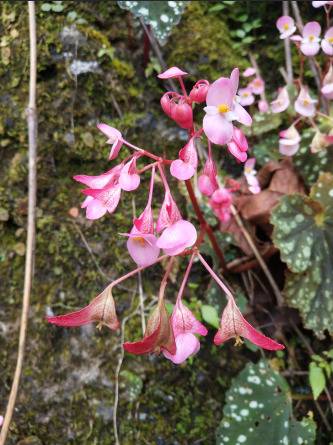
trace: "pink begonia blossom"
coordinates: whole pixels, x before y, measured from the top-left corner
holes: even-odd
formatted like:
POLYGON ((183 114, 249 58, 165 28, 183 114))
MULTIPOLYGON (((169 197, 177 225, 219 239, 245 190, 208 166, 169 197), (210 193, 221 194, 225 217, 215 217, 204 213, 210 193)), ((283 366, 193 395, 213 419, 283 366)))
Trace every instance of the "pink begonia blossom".
POLYGON ((202 174, 198 178, 198 187, 201 193, 207 196, 211 196, 214 192, 214 191, 218 189, 217 174, 217 170, 216 165, 213 159, 209 156, 206 161, 202 174))
POLYGON ((255 99, 252 93, 252 89, 248 87, 249 88, 243 88, 238 90, 238 95, 239 97, 238 102, 243 106, 248 106, 254 103, 255 99))
POLYGON ((290 103, 289 95, 288 92, 287 87, 284 87, 279 89, 278 95, 276 99, 275 100, 271 102, 271 109, 273 113, 279 113, 284 111, 289 107, 290 103))
POLYGON ((325 76, 324 77, 323 82, 323 86, 321 89, 322 94, 323 94, 326 99, 331 100, 333 99, 333 69, 331 64, 329 68, 329 69, 325 76))
POLYGON ((231 215, 232 194, 226 187, 221 187, 215 191, 212 195, 210 200, 210 204, 214 212, 218 219, 222 222, 229 222, 231 215))
POLYGON ((187 180, 191 178, 194 174, 197 168, 198 164, 198 160, 197 151, 195 145, 195 136, 193 136, 187 143, 179 152, 179 159, 175 160, 171 163, 170 170, 171 175, 175 177, 179 180, 187 180))
POLYGON ((312 117, 314 116, 316 112, 316 108, 315 104, 317 103, 317 99, 312 99, 309 94, 308 89, 304 87, 301 87, 300 93, 295 102, 295 108, 296 112, 306 117, 312 117))
POLYGON ((263 94, 263 93, 265 89, 265 84, 264 80, 259 77, 256 77, 255 79, 250 82, 249 87, 252 91, 253 94, 259 95, 263 94))
POLYGON ((222 77, 215 81, 209 88, 206 100, 207 105, 204 109, 206 113, 203 122, 203 128, 206 135, 210 141, 218 145, 223 145, 227 143, 231 140, 233 133, 233 126, 232 121, 236 120, 245 125, 250 126, 252 123, 252 118, 247 112, 236 100, 236 94, 238 89, 239 75, 239 71, 236 67, 231 74, 230 79, 222 77))
POLYGON ((174 66, 168 69, 162 73, 160 73, 157 77, 161 79, 165 79, 176 78, 184 76, 188 74, 188 73, 174 66))
POLYGON ((164 112, 172 119, 182 128, 186 129, 190 129, 193 124, 193 111, 191 105, 189 105, 185 97, 177 93, 173 92, 166 92, 162 97, 160 101, 161 106, 164 112))
POLYGON ((137 174, 136 162, 137 156, 134 156, 133 158, 124 165, 121 171, 119 178, 119 184, 124 191, 131 191, 135 190, 139 187, 140 183, 140 177, 138 173, 137 174))
POLYGON ((170 190, 166 190, 164 200, 161 208, 159 214, 156 226, 156 229, 158 233, 178 221, 182 219, 180 212, 176 204, 171 195, 170 190))
POLYGON ((298 151, 300 144, 301 138, 299 134, 294 125, 292 125, 286 130, 281 131, 279 134, 280 137, 279 142, 279 151, 282 155, 289 156, 293 156, 298 151))
POLYGON ((284 349, 284 346, 264 335, 258 331, 249 323, 245 319, 233 299, 229 298, 227 305, 224 310, 221 318, 220 327, 214 338, 214 342, 217 346, 232 338, 236 338, 236 345, 239 341, 239 337, 242 337, 248 340, 254 344, 264 349, 271 350, 280 350, 284 349))
POLYGON ((325 33, 324 37, 321 42, 321 46, 324 53, 330 56, 333 56, 333 27, 330 27, 325 33))
POLYGON ((258 104, 258 108, 260 113, 265 113, 269 111, 269 105, 267 101, 263 99, 259 100, 258 104))
POLYGON ((321 7, 327 5, 333 5, 333 1, 312 1, 312 6, 316 8, 321 7))
POLYGON ((282 16, 277 20, 276 25, 280 33, 280 39, 284 39, 291 36, 296 30, 296 27, 293 18, 289 16, 282 16))
POLYGON ((244 76, 242 77, 250 77, 256 73, 256 69, 253 67, 249 67, 247 68, 246 68, 242 75, 244 76))
POLYGON ((108 171, 100 175, 95 176, 89 175, 76 175, 72 178, 76 181, 86 185, 90 188, 95 189, 101 189, 113 180, 117 180, 123 167, 123 164, 119 164, 108 171))
POLYGON ((247 140, 244 134, 239 128, 235 127, 233 129, 233 133, 231 141, 227 144, 227 148, 230 153, 237 159, 241 162, 245 162, 247 158, 247 154, 248 146, 247 140))
POLYGON ((315 21, 307 23, 304 27, 302 33, 302 37, 300 41, 300 36, 292 36, 292 40, 301 42, 300 48, 303 54, 307 56, 314 56, 319 52, 320 48, 320 38, 319 38, 321 31, 321 27, 319 23, 315 21))
POLYGON ((260 192, 261 190, 259 183, 259 182, 256 176, 257 172, 254 168, 256 162, 256 158, 249 158, 246 162, 244 166, 244 175, 246 179, 250 193, 256 194, 260 192))
POLYGON ((194 102, 199 103, 205 102, 207 94, 210 83, 206 80, 200 80, 195 83, 189 95, 190 99, 194 102))
POLYGON ((194 245, 197 239, 197 232, 193 224, 188 221, 181 219, 167 227, 163 232, 157 241, 156 246, 162 249, 168 255, 172 256, 177 255, 185 250, 185 249, 194 245))
POLYGON ((100 131, 108 137, 107 143, 112 145, 109 156, 109 160, 113 160, 114 159, 118 156, 120 149, 123 145, 123 141, 121 133, 116 129, 106 124, 102 123, 101 123, 97 125, 97 127, 100 131))

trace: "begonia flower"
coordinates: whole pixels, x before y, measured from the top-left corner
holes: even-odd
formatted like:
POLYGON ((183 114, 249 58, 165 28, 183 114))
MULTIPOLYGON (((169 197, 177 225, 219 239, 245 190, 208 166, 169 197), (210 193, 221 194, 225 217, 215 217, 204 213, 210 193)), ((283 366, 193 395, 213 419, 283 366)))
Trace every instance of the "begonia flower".
POLYGON ((248 143, 246 138, 244 134, 239 128, 235 127, 233 129, 233 133, 231 141, 227 144, 227 148, 230 153, 237 159, 241 162, 245 162, 247 158, 248 143))
POLYGON ((179 152, 179 159, 175 160, 171 163, 170 170, 171 175, 175 177, 180 180, 187 180, 191 178, 194 174, 197 168, 198 162, 198 158, 194 140, 196 139, 194 135, 187 143, 179 152))
POLYGON ((300 93, 295 102, 295 108, 296 112, 297 112, 303 116, 308 117, 312 117, 314 116, 316 112, 316 108, 315 104, 317 103, 317 99, 312 99, 309 94, 308 89, 304 87, 301 87, 300 93))
POLYGON ((280 39, 284 39, 291 36, 296 30, 295 22, 294 21, 292 17, 288 16, 282 16, 277 20, 276 25, 280 33, 280 39))
POLYGON ((300 41, 300 49, 302 53, 306 56, 315 56, 319 52, 320 48, 320 39, 321 27, 319 23, 315 21, 311 21, 313 22, 309 22, 304 26, 301 37, 297 35, 290 37, 294 41, 300 41))
POLYGON ((279 89, 278 95, 276 99, 275 100, 271 102, 271 109, 273 113, 279 113, 284 111, 289 107, 290 103, 287 87, 284 87, 279 89))
POLYGON ((112 145, 109 156, 109 160, 111 160, 115 159, 118 155, 121 148, 123 144, 123 140, 120 131, 106 124, 102 123, 101 123, 97 125, 97 127, 100 131, 108 137, 107 143, 112 145))
POLYGON ((206 80, 200 80, 195 83, 189 95, 190 99, 194 102, 199 103, 205 102, 207 94, 210 83, 206 80))
POLYGON ((171 195, 170 190, 166 189, 165 194, 164 200, 161 208, 159 214, 156 226, 156 229, 158 233, 178 221, 182 219, 180 212, 174 200, 171 195))
POLYGON ((326 99, 331 100, 333 99, 333 71, 332 64, 331 64, 328 71, 324 77, 323 81, 323 85, 321 89, 322 94, 323 94, 326 99))
POLYGON ((254 103, 255 99, 252 93, 252 92, 251 88, 243 88, 238 90, 239 102, 242 106, 248 106, 254 103))
POLYGON ((117 207, 119 203, 121 194, 121 188, 119 183, 112 183, 101 189, 85 189, 81 192, 88 196, 87 197, 80 207, 86 208, 86 217, 89 219, 97 219, 103 216, 107 213, 113 213, 117 207))
POLYGON ((259 100, 258 104, 258 108, 260 113, 265 113, 269 111, 269 105, 267 101, 263 99, 259 100))
POLYGON ((255 79, 250 82, 249 86, 252 91, 253 94, 259 95, 263 94, 263 93, 265 89, 265 84, 264 80, 259 77, 256 77, 255 79))
POLYGON ((173 67, 171 67, 165 71, 159 74, 158 75, 157 77, 161 79, 165 79, 176 78, 184 76, 188 74, 188 73, 175 66, 173 67))
POLYGON ((324 37, 321 42, 321 46, 324 53, 330 56, 333 56, 333 27, 330 27, 325 33, 324 37))
POLYGON ((195 243, 197 239, 197 232, 193 224, 188 221, 181 219, 164 229, 156 244, 159 248, 163 249, 164 253, 171 256, 177 255, 182 252, 187 248, 192 247, 195 243))
POLYGON ((279 151, 282 155, 289 156, 293 156, 298 151, 300 144, 301 138, 299 134, 294 125, 292 125, 286 130, 280 132, 279 135, 280 136, 279 143, 279 151))
POLYGON ((126 191, 131 191, 135 190, 139 187, 140 183, 140 177, 138 173, 137 174, 136 162, 137 156, 135 156, 125 164, 122 169, 120 173, 119 180, 119 184, 122 189, 126 191))
POLYGON ((65 315, 51 316, 47 317, 47 321, 58 326, 71 327, 77 327, 95 322, 99 323, 98 327, 104 325, 113 330, 117 330, 120 325, 116 313, 115 304, 110 287, 108 286, 105 290, 91 301, 89 305, 77 311, 65 315))
POLYGON ((232 193, 225 187, 221 187, 213 193, 209 202, 215 214, 220 221, 224 223, 229 221, 231 216, 232 193))
POLYGON ((193 112, 192 107, 187 101, 185 97, 177 93, 173 92, 166 92, 162 97, 160 101, 161 106, 164 112, 172 119, 182 128, 186 129, 190 129, 193 124, 193 112))
POLYGON ((254 194, 260 193, 261 189, 259 183, 259 182, 256 176, 257 172, 254 168, 256 162, 256 158, 250 158, 245 162, 244 169, 244 175, 246 179, 248 186, 249 191, 254 194))
POLYGON ((96 176, 90 175, 76 175, 72 178, 76 181, 86 185, 90 188, 95 189, 101 189, 111 182, 118 179, 124 164, 119 164, 114 167, 106 172, 102 174, 96 176))
POLYGON ((233 299, 229 298, 227 305, 224 310, 221 318, 220 327, 214 338, 214 342, 217 346, 232 338, 236 338, 236 344, 240 342, 240 336, 248 340, 252 343, 264 349, 271 350, 280 350, 284 349, 284 346, 259 332, 249 323, 245 319, 233 299))
POLYGON ((233 132, 233 126, 232 121, 236 120, 245 125, 250 126, 252 123, 252 118, 242 106, 236 102, 236 94, 238 89, 239 75, 239 71, 236 67, 231 74, 230 79, 222 77, 211 84, 208 90, 206 101, 207 106, 204 109, 206 113, 203 122, 203 128, 206 135, 210 141, 218 145, 223 145, 227 143, 231 140, 233 132))
POLYGON ((249 67, 247 68, 246 68, 242 75, 244 76, 242 77, 250 77, 256 73, 256 69, 253 67, 249 67))
POLYGON ((214 192, 214 191, 218 189, 217 174, 217 170, 216 165, 214 161, 210 155, 206 161, 202 174, 198 178, 198 187, 201 193, 207 196, 211 196, 214 192))

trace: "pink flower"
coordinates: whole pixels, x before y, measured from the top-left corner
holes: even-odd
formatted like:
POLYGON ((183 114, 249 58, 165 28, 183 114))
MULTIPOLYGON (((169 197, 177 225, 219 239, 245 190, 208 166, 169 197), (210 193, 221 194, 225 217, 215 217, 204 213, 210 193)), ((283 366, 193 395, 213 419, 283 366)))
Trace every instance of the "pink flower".
POLYGON ((262 99, 263 100, 259 100, 258 104, 258 108, 260 113, 265 113, 269 111, 269 105, 267 101, 262 99))
POLYGON ((160 232, 171 225, 178 221, 182 219, 178 208, 176 204, 171 195, 170 190, 166 189, 165 194, 164 200, 161 208, 159 214, 156 227, 157 232, 160 232))
POLYGON ((140 177, 137 172, 136 163, 137 156, 134 156, 133 158, 124 165, 121 171, 119 178, 119 184, 122 189, 126 191, 132 191, 138 188, 140 184, 140 177))
POLYGON ((286 130, 280 132, 279 134, 280 138, 279 143, 279 152, 283 155, 288 156, 292 156, 298 151, 300 144, 301 138, 299 134, 294 125, 292 125, 286 130))
POLYGON ((242 131, 236 127, 233 128, 233 133, 231 141, 227 144, 228 151, 237 159, 241 162, 245 162, 247 158, 248 143, 246 138, 242 131))
POLYGON ((333 1, 312 1, 312 6, 316 8, 321 7, 327 5, 333 5, 333 1))
POLYGON ((168 69, 162 73, 160 73, 157 77, 161 79, 165 79, 176 78, 184 76, 188 74, 188 73, 174 66, 168 69))
POLYGON ((195 83, 189 95, 190 99, 194 102, 199 103, 205 102, 207 94, 209 86, 209 82, 206 80, 200 80, 195 83))
POLYGON ((120 199, 121 193, 121 188, 118 183, 110 183, 110 184, 101 189, 86 189, 82 191, 87 197, 80 207, 86 208, 86 217, 89 219, 97 219, 105 215, 106 212, 113 213, 118 205, 120 199))
POLYGON ((320 38, 319 38, 321 31, 321 27, 319 23, 315 21, 306 24, 303 29, 302 36, 301 44, 300 48, 303 54, 307 56, 312 56, 316 55, 319 51, 320 47, 320 38))
POLYGON ((244 76, 242 77, 250 77, 256 73, 256 69, 253 67, 249 67, 247 68, 246 68, 242 75, 244 76))
POLYGON ((322 94, 326 97, 326 99, 332 100, 333 98, 333 69, 331 64, 330 67, 323 80, 323 86, 321 89, 322 94))
POLYGON ((316 109, 315 105, 317 102, 317 100, 311 98, 308 92, 308 89, 302 86, 298 97, 295 102, 295 108, 296 112, 297 112, 303 116, 308 117, 312 117, 316 114, 316 109))
POLYGON ((324 36, 324 39, 322 39, 321 44, 322 49, 325 53, 326 54, 330 56, 333 56, 333 27, 330 27, 326 32, 324 36))
POLYGON ((218 183, 216 178, 217 174, 217 170, 216 165, 212 158, 209 156, 206 161, 202 174, 198 178, 198 187, 201 193, 207 196, 211 196, 214 192, 214 191, 218 189, 218 183))
POLYGON ((97 125, 97 128, 108 137, 107 143, 112 145, 111 150, 109 155, 109 159, 112 160, 116 158, 123 144, 123 141, 121 133, 116 129, 106 124, 102 123, 101 123, 97 125))
POLYGON ((276 25, 280 33, 280 39, 284 39, 291 36, 296 30, 296 27, 293 18, 289 16, 282 16, 277 20, 276 25))
POLYGON ((231 74, 230 79, 222 77, 217 80, 209 87, 206 100, 207 105, 204 109, 206 113, 203 122, 203 128, 206 135, 211 142, 219 145, 223 145, 227 143, 232 139, 233 129, 232 121, 236 120, 245 125, 249 126, 253 123, 251 117, 241 105, 235 101, 238 87, 239 75, 239 71, 236 67, 231 74))
POLYGON ((218 219, 222 222, 228 222, 230 219, 231 213, 232 195, 230 191, 223 187, 218 188, 212 195, 210 200, 210 204, 214 212, 218 219))
POLYGON ((250 88, 244 88, 238 90, 239 100, 240 105, 244 106, 248 106, 254 103, 255 99, 252 93, 252 89, 250 88))
POLYGON ((265 82, 260 77, 256 77, 249 85, 249 86, 254 94, 259 95, 260 95, 264 92, 265 86, 265 82))
POLYGON ((179 152, 179 159, 175 160, 171 163, 170 169, 171 175, 175 177, 180 180, 187 180, 191 178, 194 174, 197 168, 198 163, 198 159, 197 152, 194 141, 196 136, 193 136, 187 143, 179 152))
POLYGON ((249 158, 246 162, 244 166, 244 175, 246 179, 250 193, 256 194, 260 192, 261 190, 258 180, 256 176, 257 172, 254 168, 256 162, 256 158, 249 158))
POLYGON ((165 228, 163 232, 157 241, 156 246, 164 250, 165 254, 172 256, 177 255, 185 250, 185 249, 194 245, 197 239, 197 233, 195 227, 188 221, 181 219, 176 222, 165 228))
POLYGON ((192 106, 188 104, 188 103, 185 97, 174 92, 166 92, 162 97, 160 101, 163 111, 172 119, 182 128, 186 129, 190 129, 193 124, 193 113, 192 106))
POLYGON ((232 338, 236 338, 236 345, 239 341, 239 337, 245 338, 254 344, 264 349, 271 350, 280 350, 284 349, 284 346, 257 331, 252 325, 247 322, 236 305, 233 299, 229 298, 227 305, 224 310, 221 318, 220 327, 214 338, 214 344, 219 345, 232 338))
POLYGON ((108 286, 103 292, 93 299, 89 305, 80 310, 64 315, 47 317, 48 322, 59 326, 70 327, 77 327, 95 322, 99 323, 99 326, 105 325, 112 330, 117 330, 119 327, 119 322, 116 315, 115 304, 110 287, 108 286))
POLYGON ((121 171, 123 167, 123 164, 119 164, 108 171, 100 175, 95 176, 87 175, 76 175, 72 178, 76 181, 84 184, 91 188, 96 189, 101 189, 111 182, 117 180, 121 171))
POLYGON ((273 113, 278 113, 282 112, 286 110, 290 104, 289 95, 287 90, 287 87, 280 88, 278 93, 278 97, 275 100, 271 102, 271 109, 273 113))

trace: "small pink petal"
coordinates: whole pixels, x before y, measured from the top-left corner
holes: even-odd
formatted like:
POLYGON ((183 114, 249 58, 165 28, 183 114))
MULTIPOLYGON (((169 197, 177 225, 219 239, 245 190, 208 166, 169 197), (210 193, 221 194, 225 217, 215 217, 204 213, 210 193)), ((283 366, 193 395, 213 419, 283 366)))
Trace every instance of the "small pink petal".
POLYGON ((176 255, 182 252, 185 248, 190 247, 196 242, 197 237, 197 233, 195 227, 189 222, 185 220, 180 220, 165 229, 157 241, 156 246, 164 250, 166 254, 171 255, 176 255))
POLYGON ((243 73, 242 75, 245 77, 249 77, 255 74, 256 73, 256 69, 252 67, 248 67, 243 73))
POLYGON ((302 34, 303 34, 303 37, 307 38, 312 36, 317 37, 319 37, 321 32, 321 27, 319 23, 315 21, 311 21, 313 22, 309 22, 304 26, 302 34))
POLYGON ((187 75, 188 73, 182 70, 177 67, 174 66, 159 74, 157 77, 161 79, 168 79, 177 77, 187 75))
POLYGON ((231 108, 234 96, 233 91, 234 85, 232 81, 228 78, 221 77, 212 83, 209 88, 207 95, 206 102, 208 106, 218 106, 222 104, 225 104, 231 108))
POLYGON ((192 355, 196 354, 200 349, 200 343, 196 336, 190 333, 179 334, 175 339, 176 345, 176 353, 172 355, 167 351, 163 349, 163 354, 166 358, 170 360, 175 364, 180 364, 184 362, 188 358, 192 355))
POLYGON ((246 126, 251 126, 252 124, 252 119, 248 112, 239 104, 237 103, 235 103, 234 108, 234 113, 235 113, 237 117, 237 121, 246 126))
POLYGON ((225 117, 219 114, 214 116, 208 115, 206 114, 203 121, 203 128, 206 135, 210 141, 218 145, 223 145, 229 142, 231 139, 233 131, 233 127, 232 123, 228 121, 225 117))
POLYGON ((106 214, 107 210, 107 209, 103 204, 103 203, 96 199, 92 199, 88 204, 86 208, 86 215, 87 219, 94 220, 98 219, 102 217, 106 214))
POLYGON ((144 267, 148 266, 156 261, 159 255, 160 249, 156 245, 156 238, 153 234, 131 233, 127 242, 127 248, 131 257, 139 267, 144 267))
POLYGON ((185 162, 180 159, 179 159, 172 161, 170 168, 170 174, 179 180, 187 180, 191 178, 194 174, 195 170, 191 164, 185 162))

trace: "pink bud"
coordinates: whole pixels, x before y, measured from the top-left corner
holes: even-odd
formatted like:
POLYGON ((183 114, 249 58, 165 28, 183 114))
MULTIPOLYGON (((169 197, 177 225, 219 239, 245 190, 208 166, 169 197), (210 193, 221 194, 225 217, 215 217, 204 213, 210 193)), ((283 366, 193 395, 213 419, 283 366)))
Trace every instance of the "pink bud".
POLYGON ((162 97, 160 101, 161 106, 166 115, 167 115, 170 117, 171 117, 172 107, 174 106, 174 102, 171 99, 178 96, 178 94, 174 92, 166 92, 162 97))
POLYGON ((245 162, 247 158, 247 154, 248 146, 247 140, 244 134, 241 130, 236 127, 233 127, 233 134, 232 139, 227 145, 227 147, 230 153, 237 159, 241 162, 245 162))
POLYGON ((205 101, 206 99, 207 94, 209 86, 209 82, 206 80, 200 80, 196 82, 196 83, 193 87, 189 95, 190 99, 194 102, 201 103, 205 101))
POLYGON ((187 129, 192 127, 193 123, 193 114, 192 107, 182 99, 181 99, 178 104, 176 102, 174 105, 171 109, 171 118, 181 127, 187 129))
POLYGON ((214 191, 218 189, 218 185, 216 177, 216 166, 214 162, 211 158, 208 158, 205 164, 203 171, 203 173, 199 176, 198 181, 198 187, 201 193, 207 196, 211 196, 214 192, 214 191))

